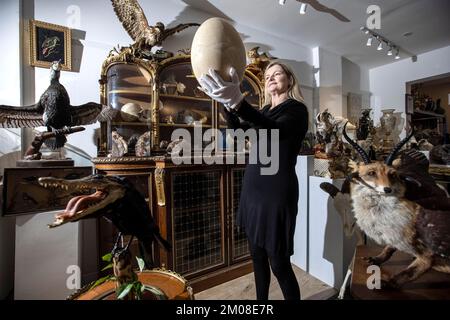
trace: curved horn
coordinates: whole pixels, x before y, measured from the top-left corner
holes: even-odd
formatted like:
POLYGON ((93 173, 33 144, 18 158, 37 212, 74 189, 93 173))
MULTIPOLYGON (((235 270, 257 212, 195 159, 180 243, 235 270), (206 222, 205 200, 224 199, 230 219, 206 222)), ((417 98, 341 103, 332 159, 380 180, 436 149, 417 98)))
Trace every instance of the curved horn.
POLYGON ((348 121, 347 121, 344 126, 343 131, 343 135, 348 142, 352 145, 355 150, 359 153, 365 164, 369 164, 371 162, 369 157, 365 151, 355 142, 350 138, 348 136, 346 133, 346 127, 348 123, 348 121))
POLYGON ((396 145, 392 151, 388 156, 385 161, 385 164, 388 165, 392 165, 393 161, 394 161, 397 154, 400 150, 411 138, 413 136, 414 130, 412 129, 410 134, 402 140, 396 145))

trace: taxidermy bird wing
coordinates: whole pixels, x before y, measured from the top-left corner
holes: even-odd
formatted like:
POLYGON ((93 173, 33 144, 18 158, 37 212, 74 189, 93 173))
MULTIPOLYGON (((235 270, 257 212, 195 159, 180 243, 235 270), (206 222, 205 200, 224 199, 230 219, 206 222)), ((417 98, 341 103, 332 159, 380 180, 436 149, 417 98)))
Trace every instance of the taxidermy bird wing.
POLYGON ((183 24, 178 24, 176 27, 165 29, 161 38, 161 41, 170 36, 187 28, 193 26, 198 26, 201 24, 195 23, 187 23, 183 24))
POLYGON ((145 36, 145 30, 150 29, 147 19, 142 9, 137 0, 111 0, 114 10, 117 16, 121 22, 123 26, 132 39, 135 41, 145 36))
POLYGON ((94 123, 97 121, 106 121, 110 120, 114 117, 115 111, 110 107, 104 106, 100 104, 91 102, 85 104, 77 106, 70 106, 69 111, 71 115, 71 126, 85 125, 94 123))
POLYGON ((0 128, 33 128, 41 126, 44 126, 43 115, 43 109, 39 101, 37 104, 31 106, 21 107, 17 107, 4 105, 0 105, 0 128))
POLYGON ((415 227, 416 227, 416 235, 418 243, 423 243, 426 247, 431 249, 433 253, 443 258, 448 259, 450 258, 450 201, 444 201, 446 207, 443 207, 443 204, 439 205, 443 208, 436 210, 421 208, 419 214, 417 215, 415 227))
POLYGON ((332 15, 339 20, 345 22, 350 22, 350 20, 344 16, 339 12, 336 10, 323 5, 316 0, 296 0, 299 2, 305 3, 310 5, 316 10, 322 12, 328 13, 332 15))

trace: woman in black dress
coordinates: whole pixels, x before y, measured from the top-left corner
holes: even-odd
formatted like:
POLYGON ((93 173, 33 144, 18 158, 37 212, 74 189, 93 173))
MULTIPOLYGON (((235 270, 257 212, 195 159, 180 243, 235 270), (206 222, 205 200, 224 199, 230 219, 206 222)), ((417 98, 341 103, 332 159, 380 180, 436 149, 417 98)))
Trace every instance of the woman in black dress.
MULTIPOLYGON (((232 82, 226 82, 212 69, 198 80, 203 89, 209 96, 225 106, 229 125, 233 128, 254 129, 278 129, 278 155, 271 154, 272 159, 278 159, 279 166, 277 172, 271 175, 262 174, 261 167, 268 167, 259 161, 248 164, 245 171, 237 219, 239 225, 244 228, 249 241, 255 276, 257 300, 267 300, 270 282, 270 266, 279 283, 285 299, 300 299, 300 290, 290 262, 290 257, 293 253, 293 240, 296 222, 298 195, 298 184, 295 168, 297 156, 308 127, 308 112, 303 100, 296 77, 286 65, 273 60, 265 70, 265 105, 259 112, 247 103, 242 94, 238 77, 234 69, 230 71, 232 82)), ((271 150, 270 139, 265 139, 270 141, 267 150, 271 150)), ((261 140, 257 143, 268 143, 261 140)), ((257 149, 252 147, 252 152, 257 149)))

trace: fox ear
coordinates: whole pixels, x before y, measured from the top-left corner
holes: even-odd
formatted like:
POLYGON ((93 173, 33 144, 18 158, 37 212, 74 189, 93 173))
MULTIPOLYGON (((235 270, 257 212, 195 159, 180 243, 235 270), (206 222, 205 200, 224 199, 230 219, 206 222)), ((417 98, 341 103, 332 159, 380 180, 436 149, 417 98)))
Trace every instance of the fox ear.
POLYGON ((358 171, 358 163, 350 159, 348 164, 349 168, 353 171, 351 172, 354 172, 358 171))

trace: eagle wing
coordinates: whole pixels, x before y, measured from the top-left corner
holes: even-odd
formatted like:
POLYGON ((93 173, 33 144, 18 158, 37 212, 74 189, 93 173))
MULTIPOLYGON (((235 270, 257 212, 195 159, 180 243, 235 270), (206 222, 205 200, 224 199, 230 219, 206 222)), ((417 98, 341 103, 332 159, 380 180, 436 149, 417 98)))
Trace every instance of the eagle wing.
POLYGON ((150 28, 146 17, 142 9, 137 0, 111 0, 114 10, 117 16, 121 22, 123 26, 132 39, 136 41, 145 35, 145 30, 150 28))
POLYGON ((97 121, 104 121, 111 120, 115 114, 115 111, 111 107, 107 107, 97 103, 91 102, 85 104, 77 106, 70 106, 69 111, 71 114, 71 126, 85 125, 94 123, 97 121))
POLYGON ((180 24, 175 27, 171 28, 165 29, 161 39, 161 41, 170 36, 187 28, 193 26, 198 26, 201 24, 195 23, 187 23, 185 24, 180 24))
POLYGON ((298 0, 296 1, 301 2, 309 4, 316 10, 320 12, 324 12, 328 13, 332 15, 339 20, 345 22, 349 22, 351 21, 336 10, 323 5, 316 0, 298 0))
POLYGON ((31 106, 21 107, 16 107, 12 106, 0 105, 0 128, 33 128, 41 126, 44 126, 43 115, 43 109, 40 103, 31 106))

